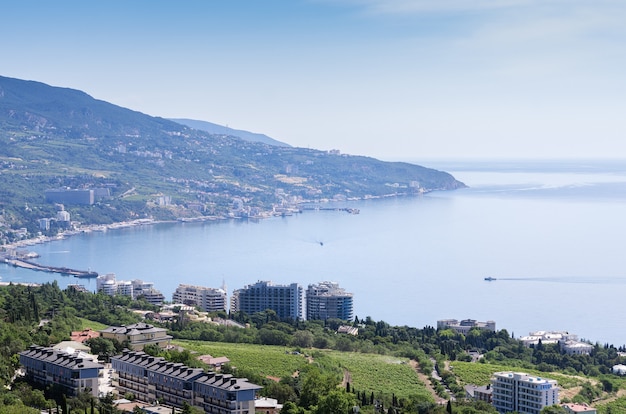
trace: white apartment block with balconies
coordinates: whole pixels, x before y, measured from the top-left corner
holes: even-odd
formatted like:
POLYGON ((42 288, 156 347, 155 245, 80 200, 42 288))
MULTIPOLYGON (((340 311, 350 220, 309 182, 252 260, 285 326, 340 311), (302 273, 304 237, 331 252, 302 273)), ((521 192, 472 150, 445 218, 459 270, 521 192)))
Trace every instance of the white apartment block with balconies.
POLYGON ((227 294, 225 289, 196 286, 180 284, 173 294, 173 302, 188 305, 196 306, 206 312, 226 311, 228 308, 227 294))
POLYGON ((499 413, 519 412, 521 414, 539 414, 541 410, 545 407, 559 403, 559 390, 557 381, 530 375, 525 373, 507 371, 494 373, 491 380, 492 388, 492 404, 499 413))

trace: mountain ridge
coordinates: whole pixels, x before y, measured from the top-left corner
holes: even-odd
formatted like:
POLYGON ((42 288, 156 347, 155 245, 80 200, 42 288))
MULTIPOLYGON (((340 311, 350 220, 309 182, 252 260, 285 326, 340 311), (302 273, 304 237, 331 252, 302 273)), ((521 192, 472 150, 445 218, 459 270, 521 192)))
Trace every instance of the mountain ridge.
POLYGON ((257 142, 261 142, 269 145, 291 147, 291 145, 274 139, 264 134, 256 133, 243 130, 235 129, 223 126, 206 121, 183 118, 167 118, 170 120, 179 123, 188 127, 204 131, 213 134, 219 134, 241 138, 246 141, 257 142))
POLYGON ((117 222, 135 218, 177 219, 205 217, 256 216, 297 209, 301 203, 421 194, 436 190, 452 190, 465 186, 447 173, 408 163, 382 161, 372 158, 311 149, 272 145, 222 134, 213 134, 96 99, 81 91, 50 86, 39 82, 0 77, 0 208, 0 242, 10 239, 15 229, 25 227, 30 234, 39 231, 38 224, 42 218, 54 217, 60 207, 46 199, 45 192, 50 189, 93 189, 103 196, 84 206, 65 202, 64 207, 75 221, 88 224, 117 222))

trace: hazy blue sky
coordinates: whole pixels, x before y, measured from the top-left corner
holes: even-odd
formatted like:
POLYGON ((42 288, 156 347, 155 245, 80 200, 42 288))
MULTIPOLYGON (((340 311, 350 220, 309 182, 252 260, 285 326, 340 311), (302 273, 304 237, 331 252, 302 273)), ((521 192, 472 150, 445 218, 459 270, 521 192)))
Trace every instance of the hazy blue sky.
POLYGON ((75 1, 19 1, 4 3, 0 15, 0 75, 82 90, 94 97, 155 116, 191 118, 265 134, 296 146, 327 149, 387 159, 409 158, 510 157, 626 157, 626 2, 619 0, 220 0, 174 1, 143 0, 75 1))

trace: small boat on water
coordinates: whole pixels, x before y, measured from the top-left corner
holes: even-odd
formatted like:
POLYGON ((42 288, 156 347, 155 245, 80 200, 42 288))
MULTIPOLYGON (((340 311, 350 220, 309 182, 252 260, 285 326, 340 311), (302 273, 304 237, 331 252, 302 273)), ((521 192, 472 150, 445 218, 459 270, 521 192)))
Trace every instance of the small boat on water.
POLYGON ((484 280, 487 281, 493 281, 497 280, 496 278, 492 277, 485 277, 484 280))

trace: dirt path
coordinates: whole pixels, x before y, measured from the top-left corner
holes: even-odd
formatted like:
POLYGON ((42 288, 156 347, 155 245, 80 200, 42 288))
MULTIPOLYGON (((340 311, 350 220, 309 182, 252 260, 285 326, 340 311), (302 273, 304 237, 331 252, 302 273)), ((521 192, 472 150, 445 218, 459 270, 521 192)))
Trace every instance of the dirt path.
POLYGON ((439 396, 434 389, 427 375, 423 374, 420 370, 419 365, 416 360, 410 360, 410 364, 417 374, 419 379, 425 386, 431 394, 435 400, 436 404, 444 404, 448 401, 439 396))
POLYGON ((343 375, 342 386, 344 390, 349 382, 350 383, 352 387, 352 379, 350 371, 344 368, 343 371, 343 375))

